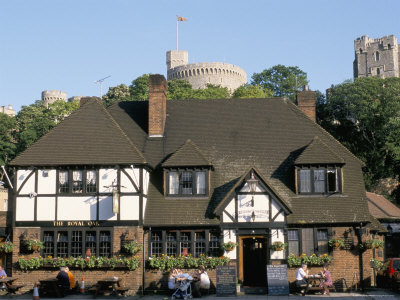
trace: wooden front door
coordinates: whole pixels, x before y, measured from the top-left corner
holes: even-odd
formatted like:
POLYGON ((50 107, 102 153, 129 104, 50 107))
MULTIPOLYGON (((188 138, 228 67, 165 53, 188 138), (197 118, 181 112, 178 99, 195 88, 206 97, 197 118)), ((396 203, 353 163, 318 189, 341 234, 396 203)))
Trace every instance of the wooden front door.
POLYGON ((239 240, 240 244, 239 255, 239 279, 243 284, 244 286, 257 287, 266 287, 267 285, 266 275, 267 255, 267 247, 268 243, 266 238, 262 236, 251 236, 249 237, 240 237, 239 240))

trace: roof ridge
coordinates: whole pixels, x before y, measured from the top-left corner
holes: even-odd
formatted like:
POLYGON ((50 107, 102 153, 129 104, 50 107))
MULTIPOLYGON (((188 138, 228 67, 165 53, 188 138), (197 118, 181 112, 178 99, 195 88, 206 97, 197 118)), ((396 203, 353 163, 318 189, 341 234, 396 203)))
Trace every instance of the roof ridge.
MULTIPOLYGON (((103 105, 99 103, 95 103, 100 106, 101 109, 114 125, 121 133, 126 139, 128 142, 140 157, 143 158, 143 163, 146 163, 147 161, 143 154, 141 153, 133 142, 122 129, 119 125, 103 105)), ((88 104, 86 103, 85 103, 84 106, 88 104)), ((98 102, 97 100, 96 102, 98 102)))
POLYGON ((317 128, 326 134, 332 140, 337 144, 339 145, 354 158, 362 165, 360 166, 365 166, 365 163, 351 152, 350 150, 341 143, 326 130, 320 125, 315 121, 315 122, 308 117, 305 113, 298 108, 298 106, 291 101, 284 101, 290 105, 292 105, 288 107, 297 114, 305 119, 306 119, 313 124, 313 126, 317 128))

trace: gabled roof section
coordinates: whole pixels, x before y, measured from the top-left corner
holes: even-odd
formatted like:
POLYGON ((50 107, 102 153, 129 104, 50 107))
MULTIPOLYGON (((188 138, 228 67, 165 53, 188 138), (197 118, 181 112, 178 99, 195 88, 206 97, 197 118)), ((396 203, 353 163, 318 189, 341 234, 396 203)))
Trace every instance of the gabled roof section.
POLYGON ((295 164, 343 164, 344 162, 343 158, 340 157, 334 152, 324 143, 320 140, 318 136, 315 136, 312 141, 308 144, 300 155, 295 161, 295 164))
POLYGON ((211 164, 206 158, 197 145, 190 140, 192 139, 187 139, 184 144, 165 161, 162 165, 164 167, 191 166, 189 167, 200 166, 211 166, 211 164))
POLYGON ((246 178, 250 178, 250 173, 253 171, 256 177, 258 177, 267 188, 267 191, 273 194, 273 196, 281 202, 286 213, 291 213, 291 210, 287 204, 272 187, 272 185, 267 182, 267 181, 255 167, 250 167, 240 178, 236 183, 226 195, 224 198, 215 209, 214 212, 216 214, 220 214, 225 208, 229 203, 231 197, 237 188, 239 187, 245 182, 246 178))
POLYGON ((392 203, 383 196, 381 195, 369 192, 365 192, 368 200, 368 207, 371 214, 374 218, 385 220, 386 219, 395 219, 400 220, 400 208, 399 208, 392 203))
POLYGON ((63 121, 12 161, 9 165, 18 166, 45 166, 68 165, 79 165, 134 164, 142 164, 146 163, 146 159, 122 130, 118 124, 113 118, 105 109, 100 101, 96 100, 92 100, 87 102, 63 121))

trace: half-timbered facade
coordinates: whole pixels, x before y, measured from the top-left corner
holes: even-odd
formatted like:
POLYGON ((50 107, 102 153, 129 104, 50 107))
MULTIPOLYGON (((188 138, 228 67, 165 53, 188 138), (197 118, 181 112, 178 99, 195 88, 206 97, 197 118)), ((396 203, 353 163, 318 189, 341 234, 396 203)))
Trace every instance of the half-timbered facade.
MULTIPOLYGON (((239 282, 247 286, 266 286, 266 264, 288 263, 289 256, 309 255, 327 255, 333 258, 332 269, 335 279, 351 282, 356 271, 360 281, 373 283, 372 272, 368 262, 374 251, 356 252, 356 247, 379 230, 368 211, 360 161, 309 117, 315 116, 315 101, 313 92, 303 91, 298 100, 299 108, 286 98, 261 99, 199 100, 166 101, 166 82, 162 75, 150 76, 149 101, 119 102, 106 109, 99 100, 83 98, 81 108, 10 163, 14 169, 13 240, 17 248, 12 255, 15 262, 20 258, 19 246, 27 239, 39 239, 45 244, 41 252, 27 254, 33 257, 37 255, 66 258, 94 256, 111 257, 120 254, 122 242, 132 240, 144 246, 138 254, 140 266, 137 270, 76 271, 78 279, 81 275, 94 281, 96 277, 111 274, 123 277, 132 292, 166 288, 166 274, 149 270, 147 261, 150 257, 190 255, 195 257, 225 255, 236 265, 239 282), (345 249, 332 249, 327 242, 334 237, 343 238, 346 242, 345 249), (227 241, 238 245, 233 250, 224 252, 220 249, 227 241), (288 245, 283 250, 272 247, 278 242, 288 245)), ((50 273, 37 270, 28 272, 26 283, 50 273)), ((16 263, 13 273, 21 273, 16 263)), ((215 273, 210 270, 211 279, 215 282, 215 273)), ((289 279, 294 282, 294 267, 289 279)))

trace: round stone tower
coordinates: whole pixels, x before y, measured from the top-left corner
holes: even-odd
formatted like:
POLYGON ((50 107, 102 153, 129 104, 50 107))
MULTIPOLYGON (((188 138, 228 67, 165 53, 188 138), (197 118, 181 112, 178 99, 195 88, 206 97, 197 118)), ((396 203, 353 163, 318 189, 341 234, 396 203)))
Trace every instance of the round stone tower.
POLYGON ((62 91, 54 90, 44 90, 46 91, 42 91, 42 103, 43 105, 48 106, 48 104, 54 103, 55 101, 60 100, 66 101, 67 99, 67 93, 62 91))
POLYGON ((188 52, 183 50, 171 50, 166 53, 167 69, 167 79, 182 79, 188 81, 194 89, 206 88, 207 84, 219 85, 223 87, 227 87, 232 93, 237 88, 247 83, 247 74, 243 69, 238 66, 230 64, 218 62, 209 62, 188 64, 188 52))

